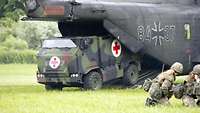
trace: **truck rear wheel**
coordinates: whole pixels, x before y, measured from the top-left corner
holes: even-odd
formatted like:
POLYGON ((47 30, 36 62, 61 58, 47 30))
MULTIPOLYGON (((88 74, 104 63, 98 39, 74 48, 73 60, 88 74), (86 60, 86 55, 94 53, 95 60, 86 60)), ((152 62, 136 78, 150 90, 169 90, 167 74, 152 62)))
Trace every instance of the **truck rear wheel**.
POLYGON ((61 91, 63 87, 62 85, 58 84, 45 84, 45 89, 48 91, 57 90, 61 91))
POLYGON ((89 72, 84 78, 84 89, 95 90, 100 89, 102 86, 102 82, 103 84, 102 78, 100 73, 95 71, 91 71, 93 72, 89 72))
POLYGON ((139 75, 139 71, 137 66, 134 64, 128 64, 130 65, 126 68, 124 70, 123 83, 126 85, 132 85, 136 83, 138 79, 139 75))

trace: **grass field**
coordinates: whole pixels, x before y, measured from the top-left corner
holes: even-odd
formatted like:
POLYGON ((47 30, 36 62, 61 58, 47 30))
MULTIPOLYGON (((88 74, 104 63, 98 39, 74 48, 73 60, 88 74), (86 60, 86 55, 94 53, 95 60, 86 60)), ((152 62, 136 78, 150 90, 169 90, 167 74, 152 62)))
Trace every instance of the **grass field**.
POLYGON ((109 88, 104 88, 100 90, 96 91, 82 91, 78 88, 66 88, 62 91, 58 91, 46 92, 43 86, 36 83, 35 75, 36 67, 35 65, 25 65, 14 64, 10 65, 0 65, 0 113, 200 113, 200 108, 191 108, 183 107, 181 101, 174 98, 171 99, 171 106, 167 106, 145 107, 144 105, 144 101, 148 95, 141 89, 131 89, 109 88))

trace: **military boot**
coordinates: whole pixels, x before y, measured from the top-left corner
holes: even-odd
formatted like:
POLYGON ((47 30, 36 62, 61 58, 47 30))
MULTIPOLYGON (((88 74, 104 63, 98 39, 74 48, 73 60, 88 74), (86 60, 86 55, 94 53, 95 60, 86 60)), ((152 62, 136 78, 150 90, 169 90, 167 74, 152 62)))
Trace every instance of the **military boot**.
POLYGON ((145 104, 145 106, 149 106, 148 107, 157 105, 159 103, 155 100, 150 98, 147 98, 145 104))

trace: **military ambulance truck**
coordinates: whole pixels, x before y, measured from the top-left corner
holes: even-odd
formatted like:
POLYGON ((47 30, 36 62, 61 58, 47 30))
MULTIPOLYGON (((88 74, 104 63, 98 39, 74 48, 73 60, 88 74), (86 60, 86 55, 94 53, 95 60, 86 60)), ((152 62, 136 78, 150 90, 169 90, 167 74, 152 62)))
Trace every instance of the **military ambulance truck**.
POLYGON ((84 89, 88 89, 95 90, 101 88, 104 83, 108 82, 113 80, 122 78, 123 83, 126 85, 130 85, 136 83, 138 79, 140 68, 140 61, 139 57, 131 52, 126 48, 116 39, 108 37, 99 37, 93 36, 91 37, 76 37, 72 38, 68 37, 53 38, 47 39, 43 41, 42 46, 37 55, 38 59, 38 63, 37 80, 40 83, 45 85, 45 90, 52 90, 56 89, 61 91, 63 87, 83 87, 84 89))

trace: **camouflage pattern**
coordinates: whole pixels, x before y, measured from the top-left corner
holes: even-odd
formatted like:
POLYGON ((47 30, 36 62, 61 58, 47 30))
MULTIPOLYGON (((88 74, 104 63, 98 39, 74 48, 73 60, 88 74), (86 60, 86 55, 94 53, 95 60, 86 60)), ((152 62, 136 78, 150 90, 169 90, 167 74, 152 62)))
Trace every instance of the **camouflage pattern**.
POLYGON ((158 101, 159 100, 162 98, 162 91, 160 87, 160 84, 156 82, 153 82, 149 90, 150 97, 153 99, 158 101))
POLYGON ((185 94, 182 98, 183 105, 187 106, 188 107, 195 107, 196 106, 195 99, 190 96, 186 95, 185 94))
POLYGON ((196 82, 192 82, 194 83, 190 83, 190 85, 186 84, 186 90, 182 98, 182 101, 184 105, 189 107, 193 107, 198 105, 199 107, 199 103, 200 97, 199 99, 200 93, 200 84, 196 82))
POLYGON ((172 86, 172 82, 170 82, 170 81, 166 79, 166 81, 165 79, 161 86, 162 93, 164 97, 171 98, 171 97, 173 94, 172 90, 171 92, 172 86))
POLYGON ((188 83, 184 84, 186 85, 186 88, 185 93, 188 95, 193 95, 194 85, 195 82, 191 82, 193 83, 188 83))
POLYGON ((191 72, 198 74, 199 76, 200 72, 200 64, 198 64, 193 67, 193 71, 191 72))
POLYGON ((200 93, 200 84, 196 82, 191 82, 193 83, 180 84, 176 85, 173 89, 173 93, 175 97, 175 98, 180 99, 182 99, 183 105, 187 106, 188 107, 193 107, 200 104, 199 103, 200 97, 199 99, 200 93))
POLYGON ((169 70, 168 70, 159 74, 155 79, 155 80, 161 84, 165 81, 163 80, 169 80, 170 82, 174 82, 175 80, 175 72, 171 69, 169 70))
POLYGON ((185 81, 187 84, 195 82, 200 82, 200 65, 198 64, 194 66, 193 69, 186 78, 185 81))
POLYGON ((199 97, 200 95, 200 83, 196 83, 195 85, 194 83, 194 87, 193 94, 199 97))
POLYGON ((173 94, 175 97, 175 98, 180 99, 182 98, 185 92, 186 88, 184 84, 179 84, 177 85, 176 85, 172 88, 173 94))
POLYGON ((163 96, 158 102, 159 104, 164 105, 170 105, 169 98, 165 96, 163 96))
MULTIPOLYGON (((38 74, 37 78, 38 82, 44 84, 55 83, 59 83, 63 85, 64 86, 79 86, 83 84, 84 82, 84 77, 85 75, 86 77, 89 72, 94 71, 100 72, 101 73, 103 82, 113 80, 118 78, 123 77, 124 72, 123 74, 125 68, 132 62, 139 61, 138 57, 134 54, 130 55, 128 50, 126 50, 122 45, 122 51, 121 55, 117 58, 113 56, 111 49, 112 49, 111 45, 113 40, 115 39, 111 38, 103 38, 97 37, 93 36, 95 37, 83 37, 85 38, 80 37, 75 39, 73 37, 73 41, 77 46, 78 47, 70 48, 41 48, 41 49, 38 54, 38 74), (54 69, 51 68, 49 64, 50 60, 53 56, 60 58, 60 62, 61 62, 58 68, 54 69), (44 76, 39 76, 42 75, 44 76)), ((47 39, 50 40, 63 40, 59 38, 55 38, 53 39, 47 39)))
POLYGON ((199 63, 197 66, 196 64, 193 68, 193 69, 186 78, 184 82, 184 85, 178 85, 184 88, 180 89, 182 90, 179 90, 179 92, 174 91, 175 96, 178 100, 179 99, 181 98, 183 103, 183 105, 190 107, 193 107, 200 104, 199 103, 200 97, 199 99, 200 93, 200 89, 199 76, 199 72, 200 68, 199 63))
POLYGON ((169 90, 163 88, 163 86, 162 88, 158 82, 153 82, 149 90, 150 98, 152 101, 148 101, 148 100, 147 98, 146 103, 147 105, 151 104, 147 102, 151 102, 153 101, 152 105, 153 104, 154 105, 158 104, 167 105, 169 104, 169 98, 171 98, 172 94, 169 90))
POLYGON ((158 104, 159 103, 155 100, 151 98, 147 98, 145 102, 145 106, 154 106, 158 104))
POLYGON ((196 81, 195 79, 195 75, 197 75, 192 72, 186 77, 185 82, 188 83, 192 83, 196 81))
MULTIPOLYGON (((149 92, 151 99, 156 100, 157 104, 169 105, 167 104, 169 104, 169 100, 172 96, 173 94, 172 90, 173 82, 175 81, 176 73, 177 75, 176 70, 177 72, 176 68, 179 69, 179 72, 182 72, 183 68, 182 64, 177 62, 173 64, 170 69, 166 71, 159 74, 156 78, 152 80, 152 84, 149 90, 149 92)), ((152 102, 148 100, 150 99, 145 100, 149 102, 152 102)), ((147 104, 148 106, 148 103, 147 104)))
POLYGON ((144 90, 144 91, 148 92, 152 84, 151 78, 150 80, 149 78, 145 80, 143 86, 142 86, 144 90))
MULTIPOLYGON (((145 105, 148 106, 154 106, 158 104, 167 105, 169 105, 169 96, 168 98, 169 92, 166 96, 164 93, 165 90, 161 88, 160 84, 157 82, 152 82, 152 84, 149 90, 150 99, 149 96, 146 100, 145 105)), ((171 98, 171 93, 170 96, 171 98)))
POLYGON ((183 65, 181 63, 177 62, 175 62, 171 67, 170 69, 172 69, 177 72, 180 73, 184 72, 183 71, 183 65))
POLYGON ((197 98, 196 102, 197 106, 200 106, 200 96, 197 96, 197 98))

